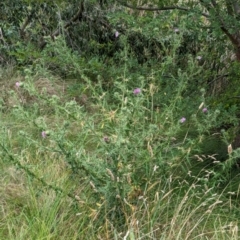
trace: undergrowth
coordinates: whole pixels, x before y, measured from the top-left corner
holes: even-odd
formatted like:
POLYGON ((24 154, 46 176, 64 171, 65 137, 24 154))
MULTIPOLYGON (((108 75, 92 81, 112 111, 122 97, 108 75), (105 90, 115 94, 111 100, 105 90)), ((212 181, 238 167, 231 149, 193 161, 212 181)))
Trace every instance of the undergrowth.
MULTIPOLYGON (((190 102, 186 95, 190 81, 197 75, 202 73, 195 59, 189 56, 187 69, 174 69, 174 75, 168 72, 175 58, 175 50, 167 57, 158 71, 152 71, 147 74, 133 74, 127 60, 127 51, 123 50, 126 60, 122 64, 121 69, 111 73, 112 85, 106 85, 106 79, 99 75, 92 81, 90 73, 92 67, 80 60, 76 63, 76 56, 72 52, 62 55, 68 49, 60 39, 55 44, 57 54, 66 58, 58 66, 67 70, 69 66, 72 79, 63 79, 55 75, 47 65, 50 60, 47 54, 33 66, 26 68, 24 72, 12 74, 2 70, 1 75, 1 120, 0 125, 1 185, 0 190, 1 212, 0 239, 185 239, 238 239, 238 226, 239 212, 238 207, 239 188, 233 184, 238 175, 236 168, 240 152, 231 147, 232 138, 227 131, 220 131, 215 127, 222 115, 221 111, 210 106, 204 89, 197 89, 190 102), (170 80, 166 83, 166 71, 170 80)), ((231 124, 235 127, 236 119, 233 115, 231 124)), ((179 44, 177 37, 174 44, 179 44)))

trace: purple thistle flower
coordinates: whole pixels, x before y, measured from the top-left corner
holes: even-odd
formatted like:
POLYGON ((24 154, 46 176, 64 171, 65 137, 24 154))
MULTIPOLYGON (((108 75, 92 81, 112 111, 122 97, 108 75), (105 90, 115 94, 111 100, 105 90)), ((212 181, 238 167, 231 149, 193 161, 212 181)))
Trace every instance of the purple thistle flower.
POLYGON ((46 138, 47 136, 46 132, 44 131, 43 130, 41 134, 42 138, 46 138))
POLYGON ((179 28, 174 28, 174 32, 177 33, 179 33, 179 28))
POLYGON ((20 86, 20 82, 16 82, 15 85, 18 89, 20 86))
POLYGON ((184 118, 183 116, 180 120, 180 123, 184 123, 186 120, 185 116, 184 118))
POLYGON ((208 111, 208 109, 206 107, 202 109, 203 114, 204 113, 207 113, 208 111))
POLYGON ((115 37, 118 38, 119 34, 119 32, 117 30, 115 33, 115 37))
POLYGON ((18 88, 19 88, 23 86, 23 83, 18 81, 15 83, 15 87, 18 88))
POLYGON ((136 88, 135 90, 134 88, 133 94, 136 95, 140 94, 141 93, 141 89, 140 88, 136 88))
POLYGON ((44 138, 45 138, 49 136, 50 134, 50 132, 48 131, 42 131, 41 135, 43 139, 44 138))

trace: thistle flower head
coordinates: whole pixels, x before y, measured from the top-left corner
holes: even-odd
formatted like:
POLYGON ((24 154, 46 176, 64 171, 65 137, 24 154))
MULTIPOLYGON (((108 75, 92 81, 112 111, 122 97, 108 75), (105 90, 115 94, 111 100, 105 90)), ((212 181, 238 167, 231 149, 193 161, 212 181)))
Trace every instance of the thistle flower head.
POLYGON ((119 32, 117 30, 115 33, 115 37, 118 38, 119 34, 119 32))
POLYGON ((18 81, 15 83, 15 87, 18 88, 19 88, 23 86, 23 83, 18 81))
POLYGON ((109 137, 108 136, 104 136, 103 139, 104 142, 109 143, 110 141, 109 137))
POLYGON ((183 116, 180 120, 180 123, 184 123, 186 120, 185 116, 184 118, 183 116))
POLYGON ((141 93, 141 89, 140 88, 136 88, 135 90, 134 88, 133 94, 136 95, 140 94, 141 93))
POLYGON ((41 134, 42 138, 46 138, 47 136, 46 132, 44 131, 43 130, 41 134))
POLYGON ((42 138, 45 138, 50 135, 49 131, 42 131, 41 134, 42 138))
POLYGON ((179 33, 179 28, 174 28, 174 32, 177 33, 179 33))

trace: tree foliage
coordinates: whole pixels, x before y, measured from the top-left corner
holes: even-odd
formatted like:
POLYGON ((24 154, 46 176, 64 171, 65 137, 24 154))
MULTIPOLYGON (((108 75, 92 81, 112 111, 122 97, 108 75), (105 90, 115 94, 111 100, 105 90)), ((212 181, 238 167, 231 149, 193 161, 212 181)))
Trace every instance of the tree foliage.
POLYGON ((53 69, 57 64, 55 54, 48 49, 48 55, 43 52, 47 44, 55 41, 58 36, 62 36, 65 40, 69 49, 88 65, 90 74, 95 78, 100 74, 111 83, 112 68, 117 71, 115 64, 126 64, 125 60, 126 56, 131 60, 127 62, 129 68, 133 72, 141 74, 147 74, 150 67, 156 66, 166 60, 170 54, 174 55, 174 68, 166 70, 176 75, 179 68, 186 69, 191 58, 199 58, 198 63, 204 70, 204 75, 198 75, 192 80, 194 84, 189 88, 190 94, 194 91, 196 82, 199 88, 206 87, 212 93, 218 93, 224 90, 230 79, 236 79, 236 74, 231 69, 231 62, 234 56, 239 61, 239 6, 238 2, 234 0, 228 1, 204 0, 194 1, 156 1, 94 0, 88 1, 84 0, 78 1, 74 0, 68 1, 63 0, 53 1, 30 0, 10 1, 3 0, 0 4, 0 17, 1 21, 0 30, 1 51, 0 60, 2 64, 14 61, 18 67, 35 64, 44 56, 48 56, 49 64, 53 69), (139 69, 139 64, 147 67, 139 69))
POLYGON ((156 11, 177 10, 196 15, 201 15, 205 17, 205 21, 207 26, 217 32, 221 31, 228 37, 232 44, 234 48, 236 55, 238 61, 240 61, 240 25, 239 21, 240 17, 240 5, 237 0, 227 0, 223 1, 211 0, 187 1, 150 1, 142 1, 142 5, 138 6, 136 2, 135 3, 126 1, 118 0, 119 3, 129 8, 142 11, 156 11))
MULTIPOLYGON (((55 1, 40 1, 23 0, 19 1, 1 1, 1 40, 5 49, 14 47, 15 44, 21 42, 27 43, 34 42, 41 50, 45 45, 44 37, 49 36, 53 38, 63 33, 72 38, 68 40, 73 42, 74 48, 82 44, 86 46, 89 41, 96 41, 100 44, 106 43, 114 41, 114 33, 116 26, 112 25, 107 15, 112 13, 117 14, 120 12, 124 13, 128 12, 131 15, 137 17, 142 14, 146 19, 146 16, 154 17, 159 19, 159 27, 166 24, 162 21, 161 16, 164 16, 163 11, 168 11, 169 17, 174 10, 179 17, 184 15, 189 17, 199 24, 195 26, 194 31, 211 31, 219 38, 215 41, 221 41, 221 32, 226 35, 231 42, 238 60, 240 60, 239 49, 240 42, 239 37, 239 16, 240 8, 238 2, 234 0, 228 1, 203 0, 199 1, 140 1, 140 6, 138 1, 122 1, 124 0, 112 1, 95 0, 89 1, 74 1, 76 0, 68 1, 61 0, 55 1), (146 12, 155 12, 150 15, 146 12)), ((126 15, 121 19, 119 19, 118 24, 127 19, 126 15)), ((130 29, 123 28, 122 31, 125 32, 130 29)))

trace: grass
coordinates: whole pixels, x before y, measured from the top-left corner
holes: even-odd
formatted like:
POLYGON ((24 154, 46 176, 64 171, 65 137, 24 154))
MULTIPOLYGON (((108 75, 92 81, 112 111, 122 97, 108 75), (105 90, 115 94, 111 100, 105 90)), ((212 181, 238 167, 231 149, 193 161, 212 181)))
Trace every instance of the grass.
POLYGON ((53 77, 26 75, 24 79, 2 69, 1 80, 1 130, 0 152, 1 156, 0 195, 1 208, 0 239, 18 240, 23 239, 112 239, 116 240, 155 239, 173 240, 178 239, 239 239, 239 230, 238 189, 231 189, 232 183, 236 178, 222 184, 222 176, 217 176, 215 168, 208 167, 199 169, 193 163, 197 161, 193 156, 197 154, 204 160, 204 153, 198 147, 204 138, 206 130, 210 129, 217 116, 215 112, 202 116, 196 108, 195 113, 187 123, 180 124, 181 113, 178 108, 178 100, 182 90, 173 98, 171 106, 154 109, 152 101, 154 94, 159 94, 158 90, 152 85, 141 86, 142 92, 137 95, 133 95, 133 89, 127 89, 126 85, 122 85, 112 94, 104 91, 99 85, 78 84, 78 81, 70 80, 66 84, 63 80, 53 77), (24 83, 23 87, 15 88, 16 80, 24 83), (49 135, 44 138, 40 135, 42 131, 48 131, 49 135), (192 136, 189 130, 194 129, 196 134, 192 136))

